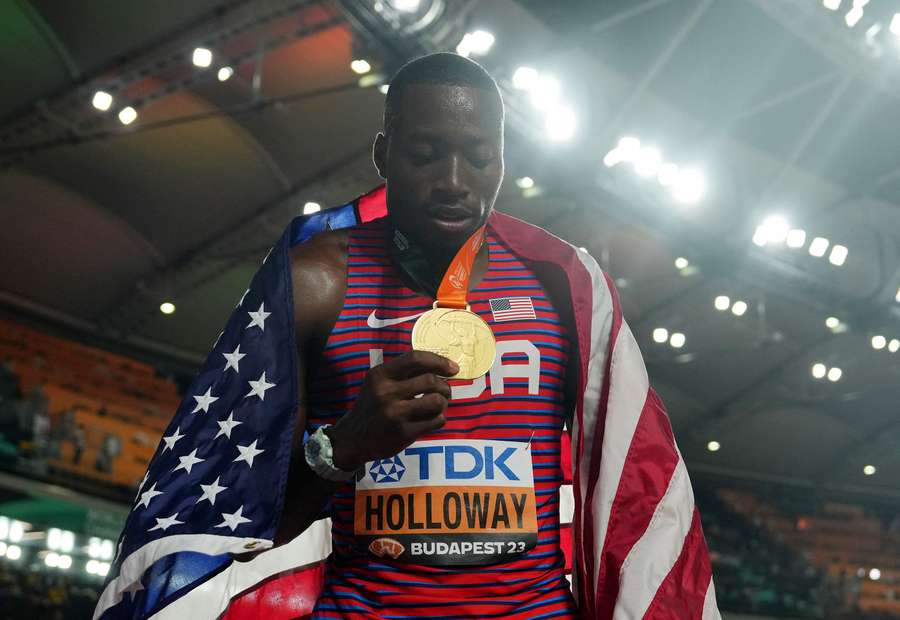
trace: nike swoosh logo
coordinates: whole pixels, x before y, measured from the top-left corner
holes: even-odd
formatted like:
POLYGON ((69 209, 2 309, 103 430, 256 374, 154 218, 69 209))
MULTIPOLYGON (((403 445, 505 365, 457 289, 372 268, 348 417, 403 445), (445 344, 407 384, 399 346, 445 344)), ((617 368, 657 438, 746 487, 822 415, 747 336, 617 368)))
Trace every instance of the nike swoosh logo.
POLYGON ((367 318, 367 324, 369 328, 376 329, 392 326, 417 318, 426 312, 425 311, 412 315, 400 317, 380 319, 376 317, 376 311, 373 310, 367 318))

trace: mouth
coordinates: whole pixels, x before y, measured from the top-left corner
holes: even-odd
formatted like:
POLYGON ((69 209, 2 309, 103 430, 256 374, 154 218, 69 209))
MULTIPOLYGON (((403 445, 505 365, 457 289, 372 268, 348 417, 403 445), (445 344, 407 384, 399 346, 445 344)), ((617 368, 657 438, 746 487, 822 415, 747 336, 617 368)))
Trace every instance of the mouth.
POLYGON ((475 217, 471 210, 460 206, 448 205, 432 205, 427 210, 429 219, 442 229, 449 233, 456 233, 470 228, 475 219, 475 217))

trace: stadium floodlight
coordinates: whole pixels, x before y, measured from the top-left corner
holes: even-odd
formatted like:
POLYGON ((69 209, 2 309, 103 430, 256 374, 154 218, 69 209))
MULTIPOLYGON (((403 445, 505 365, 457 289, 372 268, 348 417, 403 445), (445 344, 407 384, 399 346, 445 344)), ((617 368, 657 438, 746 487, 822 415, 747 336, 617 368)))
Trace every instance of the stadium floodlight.
POLYGON ((872 465, 865 465, 863 469, 863 473, 868 476, 874 475, 877 471, 876 467, 872 465))
POLYGON ((62 530, 60 540, 59 550, 66 553, 70 552, 74 549, 75 541, 75 537, 74 532, 66 530, 62 530))
POLYGON ((790 227, 786 219, 779 215, 770 215, 762 222, 761 227, 766 243, 781 243, 785 241, 790 227))
POLYGON ((60 554, 58 560, 57 567, 63 570, 67 570, 71 567, 72 563, 72 556, 65 554, 60 554))
POLYGON ((174 314, 176 308, 174 304, 170 301, 165 301, 161 303, 159 308, 161 313, 168 315, 174 314))
POLYGON ((892 18, 890 24, 889 28, 890 32, 896 36, 900 37, 900 13, 895 13, 892 18))
POLYGON ((10 525, 10 521, 8 517, 0 516, 0 540, 4 540, 8 538, 10 525))
POLYGON ((8 539, 12 542, 17 542, 21 541, 24 535, 24 525, 21 521, 11 520, 9 526, 8 535, 8 539))
POLYGON ((823 6, 828 9, 834 11, 839 10, 842 0, 823 0, 823 6))
POLYGON ((898 290, 895 296, 895 301, 900 302, 900 288, 898 288, 898 290))
POLYGON ((894 338, 889 341, 887 348, 890 353, 896 353, 900 348, 900 339, 894 338))
POLYGON ((826 318, 825 323, 826 327, 833 330, 839 327, 841 321, 837 317, 831 316, 826 318))
POLYGON ((829 262, 836 266, 841 266, 845 263, 848 253, 848 249, 842 245, 834 245, 829 255, 829 262))
POLYGON ((195 66, 202 68, 206 68, 211 65, 213 57, 212 51, 210 49, 202 47, 198 47, 194 49, 192 56, 192 61, 195 66))
POLYGON ((671 334, 669 342, 673 348, 682 348, 686 342, 686 338, 684 334, 679 332, 676 332, 671 334))
POLYGON ((712 440, 708 442, 707 447, 708 451, 713 452, 720 450, 721 446, 721 445, 718 441, 712 440))
POLYGON ((679 173, 679 168, 677 164, 667 162, 661 164, 658 169, 657 178, 658 182, 664 187, 672 186, 678 179, 679 173))
POLYGON ((828 370, 827 375, 828 380, 832 382, 836 382, 840 380, 842 376, 842 370, 838 367, 833 367, 828 370))
POLYGON ((556 141, 562 141, 570 139, 574 134, 576 126, 576 118, 574 113, 569 107, 561 105, 556 105, 547 110, 545 121, 545 129, 550 139, 556 141))
POLYGON ((538 71, 531 67, 525 66, 520 66, 514 73, 512 77, 513 87, 519 90, 530 90, 537 85, 539 77, 538 71))
POLYGON ((879 580, 881 576, 881 572, 880 569, 876 568, 872 568, 869 572, 869 577, 870 579, 875 581, 879 580))
POLYGON ((680 202, 685 203, 693 203, 702 198, 706 190, 706 183, 704 175, 698 170, 694 169, 681 169, 672 187, 672 192, 675 199, 680 202))
POLYGON ((97 564, 98 564, 97 560, 91 559, 85 564, 85 571, 89 574, 97 574, 97 564))
POLYGON ((613 167, 622 161, 622 156, 621 151, 617 148, 613 148, 604 156, 603 160, 603 164, 607 167, 613 167))
POLYGON ((360 75, 368 73, 371 69, 371 65, 367 60, 363 59, 355 59, 351 61, 350 67, 353 72, 360 75))
POLYGON ((22 552, 21 548, 17 545, 9 545, 6 551, 5 556, 10 560, 14 561, 20 559, 22 552))
POLYGON ((521 189, 525 189, 529 188, 534 187, 535 183, 531 177, 525 176, 526 177, 521 177, 516 180, 516 185, 521 189))
POLYGON ((545 110, 555 106, 558 102, 561 95, 561 87, 559 81, 555 78, 551 76, 540 75, 529 90, 531 103, 537 110, 545 110))
POLYGON ((820 258, 825 254, 830 244, 829 239, 822 237, 816 237, 810 244, 808 250, 810 255, 820 258))
POLYGON ((7 548, 7 544, 4 542, 0 541, 0 557, 6 556, 5 555, 7 548))
POLYGON ((137 117, 137 111, 131 106, 127 106, 119 111, 118 116, 120 122, 124 125, 128 125, 132 123, 137 117))
POLYGON ((318 212, 321 210, 321 204, 314 202, 305 202, 303 209, 303 214, 310 214, 318 212))
POLYGON ((654 342, 661 344, 667 342, 669 334, 667 329, 662 327, 653 329, 652 335, 654 342))
POLYGON ((681 257, 677 257, 674 262, 675 267, 680 270, 686 269, 690 264, 687 258, 681 257))
POLYGON ((805 244, 806 236, 805 230, 801 229, 792 229, 787 233, 786 240, 787 246, 791 248, 801 248, 805 244))
POLYGON ((97 90, 93 96, 92 100, 92 104, 97 110, 106 111, 110 108, 113 102, 113 98, 111 94, 102 90, 97 90))
POLYGON ((811 373, 812 371, 812 376, 816 379, 821 379, 825 377, 827 372, 827 369, 825 365, 821 363, 817 363, 812 366, 811 373))
POLYGON ((860 21, 864 14, 864 10, 860 6, 855 6, 846 13, 844 18, 847 26, 851 28, 853 27, 860 21))
POLYGON ((234 73, 233 68, 229 66, 225 66, 220 68, 217 73, 217 79, 222 82, 226 81, 232 77, 234 73))
POLYGON ((650 146, 644 146, 639 151, 634 161, 634 165, 636 173, 643 177, 649 177, 656 174, 662 161, 662 156, 660 152, 657 148, 650 146))
POLYGON ((752 238, 752 242, 756 245, 760 247, 764 247, 768 241, 766 232, 763 226, 761 225, 756 227, 754 234, 752 238))
POLYGON ((44 557, 44 562, 46 566, 53 568, 57 567, 59 564, 59 560, 60 556, 54 552, 48 552, 44 557))
POLYGON ((729 297, 724 295, 720 295, 715 298, 714 303, 714 307, 720 311, 724 311, 728 309, 731 305, 731 301, 729 297))
POLYGON ((734 315, 739 317, 744 315, 748 308, 748 304, 743 301, 739 300, 735 301, 731 308, 731 310, 734 315))
POLYGON ((52 550, 56 550, 60 549, 61 543, 62 531, 57 528, 50 528, 47 533, 46 538, 46 545, 48 549, 52 550))
POLYGON ((402 12, 414 12, 419 8, 420 4, 420 0, 388 0, 389 4, 396 10, 402 12))
POLYGON ((495 42, 495 38, 493 34, 487 31, 481 30, 477 30, 473 32, 466 33, 456 48, 456 53, 464 57, 475 56, 481 56, 487 54, 490 50, 495 42))
POLYGON ((874 335, 871 340, 871 345, 873 349, 878 350, 883 349, 887 343, 887 339, 882 335, 874 335))
POLYGON ((624 136, 619 140, 616 148, 619 152, 622 162, 634 162, 641 150, 641 143, 638 138, 630 136, 624 136))

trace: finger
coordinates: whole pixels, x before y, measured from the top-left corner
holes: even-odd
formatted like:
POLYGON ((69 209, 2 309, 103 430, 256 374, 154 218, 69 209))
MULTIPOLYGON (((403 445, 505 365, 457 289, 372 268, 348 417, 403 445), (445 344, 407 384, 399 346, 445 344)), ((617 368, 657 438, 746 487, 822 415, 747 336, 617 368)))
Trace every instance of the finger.
POLYGON ((433 373, 443 376, 452 376, 459 372, 459 366, 454 362, 444 357, 431 352, 414 350, 403 354, 383 364, 384 370, 387 376, 395 380, 401 380, 426 373, 433 373))
POLYGON ((425 420, 412 422, 407 426, 407 437, 414 441, 421 436, 428 433, 433 432, 443 427, 446 423, 446 419, 443 413, 425 420))
POLYGON ((409 400, 398 403, 398 411, 406 421, 423 421, 434 418, 441 415, 447 409, 448 401, 443 395, 436 393, 431 393, 423 396, 421 398, 409 400))
POLYGON ((433 373, 426 373, 409 379, 398 381, 394 383, 394 389, 397 396, 402 399, 416 398, 423 394, 436 393, 443 395, 448 401, 451 397, 451 388, 445 379, 433 373))

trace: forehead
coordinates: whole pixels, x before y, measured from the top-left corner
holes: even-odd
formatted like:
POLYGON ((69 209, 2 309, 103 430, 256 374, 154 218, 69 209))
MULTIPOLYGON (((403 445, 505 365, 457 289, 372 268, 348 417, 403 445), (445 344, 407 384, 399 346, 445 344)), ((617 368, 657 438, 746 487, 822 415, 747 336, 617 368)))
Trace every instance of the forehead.
POLYGON ((413 132, 449 132, 464 131, 494 138, 502 136, 502 109, 496 93, 485 89, 456 85, 432 84, 414 84, 406 87, 402 92, 397 110, 396 128, 401 134, 408 135, 413 132))

